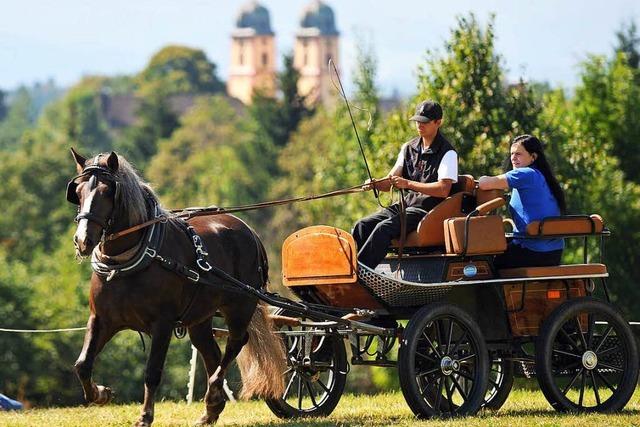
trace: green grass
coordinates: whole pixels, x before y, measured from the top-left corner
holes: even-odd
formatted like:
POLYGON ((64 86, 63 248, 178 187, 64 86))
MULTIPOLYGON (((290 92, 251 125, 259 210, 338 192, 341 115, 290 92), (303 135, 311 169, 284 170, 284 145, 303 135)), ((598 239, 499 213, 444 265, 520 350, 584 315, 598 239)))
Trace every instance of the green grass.
MULTIPOLYGON (((482 412, 475 416, 462 419, 421 421, 415 421, 400 392, 370 396, 345 395, 332 415, 326 418, 283 421, 274 416, 262 401, 228 403, 217 425, 250 426, 405 426, 555 426, 623 426, 640 425, 640 387, 622 413, 611 415, 584 415, 562 414, 553 411, 539 391, 514 390, 503 408, 498 413, 482 412)), ((0 426, 58 426, 63 427, 86 426, 130 426, 137 419, 141 405, 112 405, 102 407, 84 407, 30 410, 22 412, 0 413, 0 426)), ((163 402, 156 405, 156 417, 154 426, 191 426, 204 409, 201 402, 189 405, 185 403, 163 402)))

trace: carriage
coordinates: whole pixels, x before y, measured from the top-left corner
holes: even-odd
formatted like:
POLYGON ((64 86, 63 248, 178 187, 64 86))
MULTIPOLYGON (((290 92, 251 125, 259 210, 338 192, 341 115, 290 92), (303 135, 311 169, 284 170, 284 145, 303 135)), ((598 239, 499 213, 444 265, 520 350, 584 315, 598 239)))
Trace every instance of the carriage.
POLYGON ((499 409, 511 391, 515 375, 535 376, 546 399, 557 411, 586 412, 611 412, 621 410, 632 396, 638 379, 638 348, 629 325, 610 301, 607 283, 608 272, 603 262, 605 237, 610 234, 599 215, 561 216, 530 223, 522 239, 574 238, 583 239, 583 260, 580 264, 495 270, 491 259, 505 250, 512 233, 505 233, 504 219, 494 211, 506 203, 501 190, 479 190, 471 176, 461 176, 450 196, 426 215, 415 232, 408 235, 401 251, 397 244, 375 270, 358 263, 356 246, 349 232, 320 224, 291 233, 282 246, 283 285, 301 300, 301 308, 270 301, 280 308, 272 315, 286 344, 288 368, 285 373, 285 392, 280 399, 267 399, 268 406, 279 417, 328 416, 340 401, 351 364, 397 368, 402 394, 417 417, 453 416, 475 414, 480 408, 499 409), (592 262, 588 252, 596 246, 600 263, 592 262))
POLYGON ((630 327, 610 301, 604 259, 604 238, 610 234, 599 215, 553 217, 531 223, 519 238, 582 238, 584 250, 582 264, 495 270, 492 257, 503 252, 512 233, 504 233, 504 220, 494 211, 506 202, 500 190, 480 191, 471 176, 460 176, 450 196, 425 215, 418 227, 373 270, 358 263, 355 242, 349 232, 320 224, 294 232, 282 245, 283 285, 298 298, 287 298, 266 291, 268 266, 264 247, 253 229, 223 208, 200 208, 173 213, 160 209, 157 197, 123 158, 115 153, 87 159, 72 150, 78 173, 67 185, 67 200, 78 206, 77 229, 73 239, 78 257, 92 256, 90 311, 84 345, 75 367, 87 401, 103 405, 112 399, 111 389, 92 381, 93 363, 105 344, 120 330, 132 329, 153 337, 145 374, 145 400, 137 426, 149 426, 153 422, 155 397, 172 331, 177 325, 186 330, 205 362, 208 378, 203 424, 215 423, 225 405, 222 379, 243 346, 249 359, 239 362, 245 392, 265 397, 272 412, 283 418, 328 415, 339 403, 351 365, 396 367, 404 397, 418 418, 475 414, 481 407, 498 409, 508 397, 516 373, 536 377, 547 400, 557 411, 610 412, 621 410, 634 392, 638 377, 638 349, 630 327), (211 318, 221 314, 228 326, 224 356, 211 335, 211 318), (600 263, 590 262, 589 248, 599 251, 600 263), (265 303, 277 308, 268 316, 265 303), (274 332, 269 316, 279 329, 274 332))

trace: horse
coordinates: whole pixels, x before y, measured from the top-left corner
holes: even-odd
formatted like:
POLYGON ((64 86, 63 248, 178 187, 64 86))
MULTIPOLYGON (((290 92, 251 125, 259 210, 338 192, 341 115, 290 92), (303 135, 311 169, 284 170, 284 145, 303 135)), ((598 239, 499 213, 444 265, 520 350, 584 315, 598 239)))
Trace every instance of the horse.
POLYGON ((268 264, 264 247, 256 233, 240 219, 228 214, 194 218, 180 222, 162 208, 151 186, 143 181, 129 162, 115 152, 100 154, 88 160, 71 148, 78 174, 67 186, 67 200, 78 205, 77 226, 73 239, 77 257, 83 259, 91 255, 93 269, 89 300, 90 311, 82 350, 74 366, 87 402, 100 405, 108 403, 112 397, 111 388, 94 383, 92 376, 94 361, 107 342, 119 331, 129 329, 151 335, 151 345, 144 376, 144 402, 136 426, 150 426, 154 418, 154 401, 172 334, 177 324, 183 326, 204 361, 208 377, 204 414, 197 422, 201 425, 215 423, 226 404, 223 381, 231 362, 237 357, 243 385, 241 397, 257 396, 267 398, 281 398, 284 387, 282 375, 287 366, 282 340, 277 336, 266 307, 255 295, 239 292, 198 265, 214 266, 255 289, 265 289, 268 279, 268 264), (228 339, 223 356, 217 344, 211 327, 213 315, 222 315, 228 327, 228 339), (153 225, 136 230, 135 226, 155 218, 163 219, 153 225), (107 238, 122 230, 135 231, 115 239, 107 238), (208 281, 197 280, 209 276, 208 281))

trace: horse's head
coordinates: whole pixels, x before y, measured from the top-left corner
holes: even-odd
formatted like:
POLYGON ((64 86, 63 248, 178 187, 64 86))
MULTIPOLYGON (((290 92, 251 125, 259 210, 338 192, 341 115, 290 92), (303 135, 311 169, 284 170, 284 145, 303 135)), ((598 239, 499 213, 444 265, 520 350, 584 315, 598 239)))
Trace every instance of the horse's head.
POLYGON ((77 166, 78 175, 69 182, 67 188, 67 200, 72 203, 78 205, 78 213, 75 219, 78 225, 73 239, 77 255, 87 257, 101 240, 104 233, 108 232, 113 223, 118 190, 120 185, 116 174, 119 168, 118 155, 113 152, 109 155, 99 155, 89 161, 72 149, 71 151, 77 166))

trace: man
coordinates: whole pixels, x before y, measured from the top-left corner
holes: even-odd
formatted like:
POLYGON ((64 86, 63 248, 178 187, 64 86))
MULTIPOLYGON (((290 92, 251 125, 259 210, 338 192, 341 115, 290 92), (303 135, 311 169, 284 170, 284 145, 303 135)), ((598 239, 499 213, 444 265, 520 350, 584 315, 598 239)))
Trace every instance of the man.
MULTIPOLYGON (((436 102, 429 100, 419 104, 410 120, 415 121, 416 129, 419 135, 402 146, 396 162, 387 176, 391 179, 367 184, 381 191, 389 191, 391 186, 406 190, 404 200, 406 204, 406 232, 409 233, 417 229, 418 224, 428 211, 432 209, 449 195, 453 183, 457 182, 458 172, 458 160, 456 151, 439 130, 443 114, 441 106, 436 102)), ((400 207, 397 203, 357 222, 352 233, 357 244, 359 262, 374 269, 384 258, 392 240, 400 237, 401 228, 400 207)))

